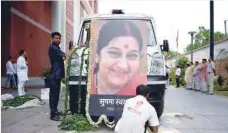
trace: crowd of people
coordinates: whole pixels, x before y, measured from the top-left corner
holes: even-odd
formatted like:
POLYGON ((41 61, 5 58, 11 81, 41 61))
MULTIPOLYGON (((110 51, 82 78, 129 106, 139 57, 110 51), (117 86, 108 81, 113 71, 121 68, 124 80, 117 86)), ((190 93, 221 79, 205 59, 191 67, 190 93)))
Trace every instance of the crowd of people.
POLYGON ((26 94, 24 93, 28 90, 25 89, 26 82, 28 81, 28 63, 26 55, 26 51, 24 50, 20 50, 19 52, 19 56, 16 61, 16 63, 13 58, 13 57, 10 56, 6 64, 6 80, 4 84, 3 88, 18 88, 18 95, 21 96, 26 94))
MULTIPOLYGON (((214 89, 213 91, 214 85, 214 77, 216 73, 215 70, 215 64, 211 58, 209 58, 207 62, 207 59, 202 59, 202 61, 200 64, 197 60, 194 65, 193 62, 187 63, 184 78, 186 85, 186 89, 189 90, 199 91, 203 93, 207 93, 208 88, 207 87, 209 84, 209 94, 212 95, 214 94, 214 89)), ((177 65, 176 74, 176 87, 179 87, 180 85, 181 68, 178 66, 177 65)))

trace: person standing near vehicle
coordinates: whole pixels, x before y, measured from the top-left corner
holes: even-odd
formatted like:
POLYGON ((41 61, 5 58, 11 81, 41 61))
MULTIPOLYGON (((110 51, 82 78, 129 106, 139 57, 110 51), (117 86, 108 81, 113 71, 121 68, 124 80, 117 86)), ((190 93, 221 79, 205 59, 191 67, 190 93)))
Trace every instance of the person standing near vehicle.
POLYGON ((199 75, 201 88, 203 93, 206 93, 207 89, 207 82, 206 84, 207 78, 207 60, 205 59, 203 59, 201 64, 200 64, 198 69, 199 71, 199 75))
POLYGON ((9 89, 11 87, 15 88, 16 86, 16 81, 14 77, 14 75, 16 72, 15 68, 14 70, 13 62, 13 58, 10 56, 6 64, 6 74, 7 76, 6 81, 4 85, 4 89, 5 87, 6 89, 9 82, 9 89), (12 84, 14 86, 11 86, 11 82, 12 84))
POLYGON ((190 88, 189 83, 190 85, 189 80, 189 76, 188 78, 190 67, 190 65, 191 64, 187 63, 185 73, 185 77, 184 77, 186 85, 186 89, 189 90, 190 90, 190 88))
POLYGON ((26 60, 25 61, 26 55, 26 51, 24 50, 20 50, 19 55, 20 53, 20 55, 17 60, 17 69, 18 85, 18 95, 20 96, 25 95, 25 86, 26 82, 28 79, 28 68, 26 60))
POLYGON ((209 58, 208 61, 209 63, 207 69, 208 78, 209 90, 209 94, 212 95, 214 94, 214 89, 213 91, 214 87, 214 83, 215 69, 215 64, 211 58, 209 58))
POLYGON ((144 85, 138 85, 136 89, 136 96, 127 100, 125 102, 123 111, 122 116, 118 122, 115 128, 115 133, 145 133, 145 125, 148 126, 153 133, 158 133, 158 129, 159 121, 157 115, 157 114, 154 108, 147 100, 149 97, 149 93, 147 87, 144 85))
POLYGON ((197 61, 196 60, 193 74, 193 88, 195 91, 199 91, 200 89, 200 84, 199 73, 198 68, 199 62, 197 61))
POLYGON ((194 65, 193 67, 193 62, 191 62, 189 63, 189 67, 188 76, 187 74, 188 78, 187 84, 188 83, 187 85, 189 90, 193 90, 193 72, 194 68, 193 70, 194 65))
POLYGON ((53 32, 51 35, 52 43, 49 47, 49 57, 51 65, 50 75, 49 80, 50 78, 50 88, 49 97, 50 115, 50 119, 56 121, 57 121, 61 120, 60 115, 57 108, 58 106, 60 91, 62 77, 63 79, 65 76, 64 61, 67 57, 67 53, 66 55, 63 51, 61 51, 59 46, 61 42, 61 34, 58 32, 53 32))
POLYGON ((179 85, 180 83, 181 70, 178 64, 177 67, 175 74, 176 74, 176 87, 179 88, 181 86, 179 85))
POLYGON ((14 68, 15 71, 14 76, 16 83, 16 89, 18 87, 18 83, 17 70, 17 63, 16 60, 13 64, 14 68))

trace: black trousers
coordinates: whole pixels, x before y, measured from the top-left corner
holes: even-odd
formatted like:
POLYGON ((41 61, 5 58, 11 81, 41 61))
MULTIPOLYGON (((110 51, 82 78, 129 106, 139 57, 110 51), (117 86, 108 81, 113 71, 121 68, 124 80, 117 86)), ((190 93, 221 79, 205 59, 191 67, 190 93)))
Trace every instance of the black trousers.
POLYGON ((87 89, 85 85, 81 86, 81 98, 80 96, 81 101, 79 101, 79 92, 78 85, 72 85, 74 86, 70 86, 69 91, 70 100, 69 98, 70 104, 70 108, 71 114, 79 114, 77 113, 85 115, 85 107, 86 101, 87 89), (80 109, 79 111, 79 106, 78 106, 80 103, 80 109))
POLYGON ((180 76, 176 76, 176 87, 180 87, 179 83, 180 85, 180 83, 179 79, 180 81, 180 76))
POLYGON ((60 91, 61 83, 61 79, 50 78, 50 85, 49 100, 49 104, 51 112, 51 116, 56 116, 58 112, 58 108, 57 110, 59 99, 60 91))
MULTIPOLYGON (((18 85, 18 78, 17 74, 14 74, 14 75, 16 82, 16 86, 19 86, 18 85)), ((16 87, 16 88, 17 88, 18 87, 16 87)))

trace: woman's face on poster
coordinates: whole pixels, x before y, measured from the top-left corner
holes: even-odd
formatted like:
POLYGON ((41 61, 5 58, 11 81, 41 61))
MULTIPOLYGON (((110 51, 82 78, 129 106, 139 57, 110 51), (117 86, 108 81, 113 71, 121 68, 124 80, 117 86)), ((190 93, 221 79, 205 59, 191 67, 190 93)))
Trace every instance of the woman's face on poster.
POLYGON ((126 84, 138 70, 139 66, 140 56, 139 45, 138 41, 134 38, 130 36, 121 36, 119 37, 113 38, 101 51, 100 56, 98 56, 99 64, 99 75, 103 77, 101 82, 105 82, 109 84, 112 88, 120 87, 126 84))

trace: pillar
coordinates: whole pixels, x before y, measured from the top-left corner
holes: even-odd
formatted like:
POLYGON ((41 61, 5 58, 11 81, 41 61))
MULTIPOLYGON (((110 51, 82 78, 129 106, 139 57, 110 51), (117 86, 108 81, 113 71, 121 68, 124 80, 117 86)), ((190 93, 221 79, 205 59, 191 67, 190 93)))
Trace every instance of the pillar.
POLYGON ((61 15, 60 15, 62 11, 60 10, 62 10, 61 7, 61 1, 52 1, 52 32, 55 32, 56 31, 61 33, 61 15))
POLYGON ((81 21, 80 16, 80 0, 75 0, 74 3, 74 27, 73 36, 74 38, 73 39, 74 43, 77 43, 78 42, 78 38, 80 31, 80 23, 81 25, 80 19, 81 21))
POLYGON ((64 1, 58 0, 56 1, 52 1, 52 32, 60 32, 62 36, 61 41, 60 47, 63 51, 64 49, 64 38, 65 40, 64 31, 64 25, 65 27, 64 22, 64 16, 67 16, 64 13, 64 1))
POLYGON ((62 34, 61 41, 61 49, 65 52, 67 52, 66 48, 67 47, 65 46, 69 44, 66 44, 66 1, 64 0, 65 1, 61 1, 62 5, 62 9, 61 20, 62 21, 61 24, 62 22, 61 29, 62 33, 61 31, 62 34))

